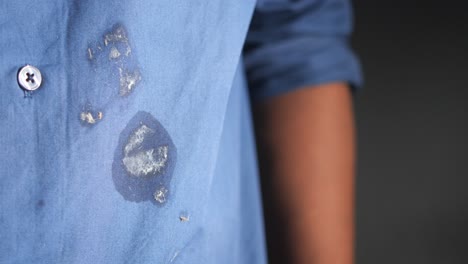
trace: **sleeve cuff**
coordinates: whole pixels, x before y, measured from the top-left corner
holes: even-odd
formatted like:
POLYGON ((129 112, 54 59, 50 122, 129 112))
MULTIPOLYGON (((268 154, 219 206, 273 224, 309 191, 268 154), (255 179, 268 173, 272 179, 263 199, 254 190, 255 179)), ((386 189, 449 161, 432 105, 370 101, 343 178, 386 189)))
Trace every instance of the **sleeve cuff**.
POLYGON ((256 53, 251 55, 249 59, 245 61, 249 79, 249 84, 253 100, 263 100, 269 97, 280 95, 284 93, 298 89, 322 84, 332 82, 341 81, 349 83, 354 93, 361 89, 363 85, 362 74, 359 61, 350 48, 346 40, 337 38, 326 37, 326 38, 307 37, 283 42, 276 45, 268 46, 256 53))

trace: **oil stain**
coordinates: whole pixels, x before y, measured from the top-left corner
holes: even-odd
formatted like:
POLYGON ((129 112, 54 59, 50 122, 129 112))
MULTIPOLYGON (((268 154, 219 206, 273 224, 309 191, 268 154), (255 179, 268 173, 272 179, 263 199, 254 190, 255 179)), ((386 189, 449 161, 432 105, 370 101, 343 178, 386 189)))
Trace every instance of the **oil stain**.
POLYGON ((119 94, 121 96, 126 96, 132 92, 135 87, 139 82, 141 79, 141 75, 138 69, 131 71, 127 69, 121 67, 120 69, 119 67, 119 77, 120 75, 119 81, 120 85, 119 94))
POLYGON ((93 73, 96 77, 95 81, 99 82, 99 85, 95 83, 89 84, 93 86, 99 86, 100 89, 83 89, 85 95, 86 103, 98 107, 101 112, 87 110, 87 106, 82 107, 84 110, 79 113, 79 120, 83 126, 91 127, 97 124, 101 121, 104 111, 114 104, 132 94, 142 80, 142 76, 136 54, 133 49, 129 35, 126 28, 121 23, 117 23, 107 30, 95 41, 89 42, 85 50, 86 58, 93 73))
POLYGON ((114 159, 112 168, 113 180, 115 187, 125 200, 134 202, 151 201, 152 203, 160 206, 165 204, 170 196, 170 184, 177 158, 177 151, 170 136, 166 130, 150 113, 146 112, 140 111, 131 119, 125 128, 120 134, 119 143, 114 155, 114 159))
POLYGON ((168 190, 163 186, 159 186, 161 187, 157 188, 153 195, 154 201, 158 202, 158 203, 162 204, 166 202, 166 196, 168 192, 168 190))
POLYGON ((103 113, 102 112, 98 112, 94 113, 90 111, 84 111, 80 113, 80 118, 81 122, 85 125, 93 125, 100 121, 103 117, 103 113))

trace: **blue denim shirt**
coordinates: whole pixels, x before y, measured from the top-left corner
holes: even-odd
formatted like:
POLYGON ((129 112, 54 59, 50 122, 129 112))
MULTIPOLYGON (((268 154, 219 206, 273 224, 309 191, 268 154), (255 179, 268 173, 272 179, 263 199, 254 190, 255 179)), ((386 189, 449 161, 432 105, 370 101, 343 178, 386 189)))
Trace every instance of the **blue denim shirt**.
POLYGON ((347 43, 351 28, 350 5, 346 0, 308 1, 268 0, 221 1, 150 1, 89 1, 85 0, 13 1, 0 0, 0 212, 0 263, 266 263, 262 214, 249 102, 249 98, 259 100, 301 87, 332 81, 347 81, 357 87, 360 83, 359 66, 347 43), (39 90, 29 91, 20 88, 18 71, 25 65, 35 66, 43 76, 39 90))

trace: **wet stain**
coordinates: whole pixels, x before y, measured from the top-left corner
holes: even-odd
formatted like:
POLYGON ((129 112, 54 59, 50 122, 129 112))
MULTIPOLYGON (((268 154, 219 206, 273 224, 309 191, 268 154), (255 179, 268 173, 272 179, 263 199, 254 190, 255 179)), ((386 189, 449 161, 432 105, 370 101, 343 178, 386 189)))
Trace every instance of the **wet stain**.
POLYGON ((124 51, 125 56, 129 56, 130 55, 132 50, 129 44, 129 40, 128 36, 127 31, 121 24, 116 24, 111 31, 105 34, 104 39, 104 44, 105 46, 109 46, 111 44, 121 44, 123 47, 122 51, 124 51))
POLYGON ((168 190, 163 186, 159 186, 161 187, 157 188, 153 195, 154 201, 159 202, 157 203, 162 204, 166 202, 166 196, 168 192, 168 190))
POLYGON ((80 119, 83 124, 89 125, 93 125, 100 121, 103 117, 103 113, 102 112, 98 112, 94 113, 89 111, 85 111, 80 113, 80 119))
POLYGON ((110 31, 105 34, 103 38, 104 48, 100 46, 102 50, 96 49, 101 53, 107 54, 108 61, 113 61, 115 67, 118 72, 119 80, 119 84, 118 95, 123 97, 129 95, 135 88, 141 79, 141 74, 138 66, 133 57, 132 50, 126 28, 120 24, 116 24, 110 31))
POLYGON ((93 60, 94 58, 94 52, 89 46, 87 50, 88 54, 87 52, 88 58, 89 60, 93 60))
POLYGON ((113 47, 112 47, 109 53, 109 59, 118 59, 121 55, 121 54, 117 48, 113 47))
POLYGON ((156 132, 145 124, 141 124, 129 137, 127 144, 124 147, 124 156, 122 160, 126 170, 130 176, 139 177, 147 176, 152 174, 161 173, 167 163, 168 153, 168 146, 160 146, 156 148, 152 148, 145 150, 140 150, 145 139, 156 132))
POLYGON ((84 126, 92 126, 98 123, 103 119, 104 115, 105 114, 101 111, 95 110, 90 104, 86 104, 86 105, 80 113, 79 115, 79 119, 84 126))
MULTIPOLYGON (((97 40, 89 42, 84 51, 85 57, 89 63, 90 69, 97 78, 92 81, 99 82, 99 89, 84 89, 85 97, 86 102, 103 110, 132 94, 138 86, 142 79, 142 76, 137 58, 133 49, 127 29, 122 24, 117 23, 97 38, 97 40)), ((90 127, 100 122, 103 112, 89 111, 84 104, 83 110, 79 115, 80 124, 90 127)), ((98 85, 95 83, 88 84, 92 86, 98 85)))
POLYGON ((119 77, 120 75, 119 81, 120 85, 119 94, 121 96, 126 96, 132 92, 136 85, 140 82, 141 78, 141 75, 138 69, 133 70, 135 71, 130 71, 126 69, 120 68, 119 69, 119 77))
POLYGON ((165 204, 168 200, 170 196, 170 184, 177 158, 177 151, 170 136, 164 127, 149 113, 140 111, 131 119, 125 128, 121 133, 119 139, 119 143, 114 155, 114 159, 112 169, 112 175, 115 187, 125 200, 135 202, 151 201, 152 203, 160 206, 165 204))
POLYGON ((106 31, 101 40, 89 44, 87 51, 87 59, 92 62, 101 58, 105 59, 106 57, 110 60, 117 59, 123 56, 128 58, 132 57, 132 49, 126 28, 121 24, 117 23, 110 30, 106 31))

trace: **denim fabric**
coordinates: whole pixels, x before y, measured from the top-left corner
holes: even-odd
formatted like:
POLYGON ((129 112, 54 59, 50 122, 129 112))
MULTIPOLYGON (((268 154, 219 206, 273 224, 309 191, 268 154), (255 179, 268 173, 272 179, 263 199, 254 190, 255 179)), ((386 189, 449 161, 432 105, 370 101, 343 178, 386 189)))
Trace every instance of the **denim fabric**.
MULTIPOLYGON (((134 1, 57 1, 0 1, 0 199, 0 263, 266 263, 261 205, 247 85, 241 56, 251 17, 255 7, 254 0, 238 1, 152 1, 148 0, 134 1), (17 71, 27 63, 35 66, 42 72, 43 84, 35 92, 26 92, 18 87, 17 71)), ((258 54, 264 52, 276 63, 281 64, 282 48, 267 53, 264 45, 257 45, 244 54, 250 72, 260 63, 263 69, 280 66, 260 61, 258 54)), ((341 67, 334 78, 352 82, 357 79, 357 67, 341 67)), ((285 90, 279 86, 262 88, 261 82, 255 82, 252 90, 263 90, 262 95, 274 95, 285 90)), ((257 15, 264 7, 285 7, 290 1, 260 1, 257 6, 257 15)), ((357 65, 352 55, 341 42, 339 54, 346 65, 357 65)), ((321 51, 294 44, 293 46, 315 55, 321 51)), ((294 64, 304 65, 296 55, 294 64)), ((251 33, 259 30, 253 23, 251 33)), ((286 76, 277 84, 288 82, 286 76)), ((321 58, 330 59, 331 53, 321 58)))

